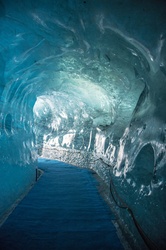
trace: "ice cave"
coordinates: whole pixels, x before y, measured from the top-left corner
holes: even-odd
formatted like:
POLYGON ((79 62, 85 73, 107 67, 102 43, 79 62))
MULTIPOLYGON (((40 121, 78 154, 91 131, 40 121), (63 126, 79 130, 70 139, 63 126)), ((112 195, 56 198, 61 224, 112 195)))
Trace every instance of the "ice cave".
POLYGON ((129 0, 13 0, 0 0, 0 150, 1 154, 0 161, 0 218, 2 219, 16 201, 36 181, 37 161, 38 157, 57 159, 81 167, 93 169, 103 180, 113 195, 114 203, 113 208, 121 223, 134 240, 136 249, 166 249, 166 143, 166 9, 166 2, 162 0, 133 1, 129 0))

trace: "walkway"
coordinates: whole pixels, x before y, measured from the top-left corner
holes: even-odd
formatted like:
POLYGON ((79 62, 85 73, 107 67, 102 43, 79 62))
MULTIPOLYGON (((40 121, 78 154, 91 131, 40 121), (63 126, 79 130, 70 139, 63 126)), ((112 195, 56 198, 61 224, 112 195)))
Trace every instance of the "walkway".
POLYGON ((96 187, 97 183, 90 170, 77 168, 67 164, 55 161, 40 159, 39 162, 39 168, 45 172, 29 193, 21 202, 0 229, 0 249, 3 250, 106 250, 108 249, 117 250, 123 249, 116 233, 116 230, 111 221, 111 220, 115 219, 111 213, 109 208, 99 194, 96 187))

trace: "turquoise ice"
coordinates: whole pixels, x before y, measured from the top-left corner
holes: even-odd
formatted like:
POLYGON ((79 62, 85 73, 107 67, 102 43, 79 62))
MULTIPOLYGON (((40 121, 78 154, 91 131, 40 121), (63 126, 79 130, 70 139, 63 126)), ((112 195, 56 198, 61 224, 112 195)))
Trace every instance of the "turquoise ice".
MULTIPOLYGON (((34 1, 18 0, 0 0, 0 150, 1 154, 0 161, 0 218, 4 216, 15 202, 34 183, 36 176, 37 160, 39 156, 61 160, 77 166, 90 168, 97 172, 109 188, 111 179, 119 196, 132 211, 146 237, 158 245, 158 249, 164 249, 166 244, 165 230, 166 218, 165 208, 166 204, 165 195, 166 182, 165 161, 166 115, 165 111, 166 101, 166 45, 165 41, 166 19, 166 5, 164 0, 157 1, 105 0, 38 0, 34 1)), ((127 212, 117 208, 117 214, 129 230, 137 247, 143 249, 145 243, 140 237, 130 216, 127 212)))

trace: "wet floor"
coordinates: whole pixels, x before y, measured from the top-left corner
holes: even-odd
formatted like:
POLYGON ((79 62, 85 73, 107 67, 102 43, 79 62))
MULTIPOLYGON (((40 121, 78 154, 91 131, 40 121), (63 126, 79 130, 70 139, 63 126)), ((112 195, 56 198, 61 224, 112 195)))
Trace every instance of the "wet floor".
POLYGON ((108 206, 97 191, 97 181, 90 170, 78 168, 61 162, 43 159, 39 159, 39 168, 43 170, 43 174, 39 180, 24 199, 19 204, 0 229, 0 250, 72 250, 110 250, 123 249, 119 239, 116 233, 116 229, 112 222, 115 219, 108 206))

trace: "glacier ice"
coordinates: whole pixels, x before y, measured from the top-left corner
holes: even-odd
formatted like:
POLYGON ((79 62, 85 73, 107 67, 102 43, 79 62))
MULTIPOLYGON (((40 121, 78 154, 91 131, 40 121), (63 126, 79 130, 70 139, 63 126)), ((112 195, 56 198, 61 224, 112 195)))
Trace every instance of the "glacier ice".
MULTIPOLYGON (((32 185, 36 177, 37 156, 42 156, 60 159, 79 166, 93 168, 103 179, 108 186, 112 179, 118 194, 132 210, 137 220, 148 238, 152 239, 159 249, 164 249, 166 244, 165 229, 166 218, 165 207, 166 175, 165 168, 166 156, 165 152, 166 124, 166 115, 165 111, 166 99, 166 45, 165 40, 166 20, 165 13, 166 7, 164 0, 158 1, 140 1, 92 0, 47 0, 26 1, 22 0, 0 0, 0 7, 0 131, 1 170, 0 175, 0 212, 1 218, 13 203, 32 185)), ((144 249, 144 245, 128 213, 117 209, 118 216, 122 219, 135 239, 135 248, 144 249)))

